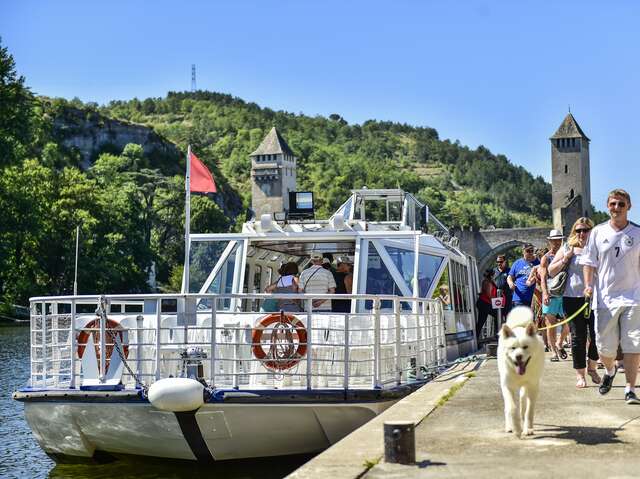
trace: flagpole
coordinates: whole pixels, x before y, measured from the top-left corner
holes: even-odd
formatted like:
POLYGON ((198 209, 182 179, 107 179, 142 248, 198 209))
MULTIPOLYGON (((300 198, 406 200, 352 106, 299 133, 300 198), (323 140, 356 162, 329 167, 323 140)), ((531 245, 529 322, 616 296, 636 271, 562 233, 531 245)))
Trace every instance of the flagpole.
POLYGON ((191 149, 189 144, 188 149, 186 163, 185 192, 185 254, 183 276, 182 293, 189 293, 189 268, 190 246, 190 242, 189 238, 190 234, 190 172, 191 168, 190 165, 191 149))
POLYGON ((78 285, 77 281, 78 271, 78 266, 79 244, 79 236, 80 228, 81 227, 77 226, 76 231, 76 239, 75 260, 74 279, 73 296, 77 296, 78 285))

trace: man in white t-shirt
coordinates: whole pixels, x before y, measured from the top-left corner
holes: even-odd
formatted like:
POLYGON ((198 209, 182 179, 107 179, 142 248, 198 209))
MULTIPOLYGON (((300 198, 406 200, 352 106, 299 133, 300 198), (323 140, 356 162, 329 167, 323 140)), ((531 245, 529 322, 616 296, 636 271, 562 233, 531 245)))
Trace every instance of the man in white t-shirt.
POLYGON ((593 228, 584 252, 580 257, 580 264, 584 265, 585 297, 591 297, 595 294, 593 301, 595 316, 596 342, 600 358, 606 369, 599 391, 603 395, 610 391, 616 372, 615 360, 618 344, 624 354, 624 366, 626 379, 625 400, 627 404, 640 404, 634 391, 640 359, 640 226, 630 222, 627 217, 631 204, 630 196, 625 190, 617 189, 609 193, 607 203, 610 216, 610 220, 593 228))
MULTIPOLYGON (((302 272, 299 279, 300 292, 308 294, 335 294, 336 284, 333 275, 330 270, 323 268, 323 257, 321 253, 314 252, 310 255, 312 266, 302 272)), ((331 300, 327 299, 316 299, 311 302, 315 311, 331 311, 331 300)))

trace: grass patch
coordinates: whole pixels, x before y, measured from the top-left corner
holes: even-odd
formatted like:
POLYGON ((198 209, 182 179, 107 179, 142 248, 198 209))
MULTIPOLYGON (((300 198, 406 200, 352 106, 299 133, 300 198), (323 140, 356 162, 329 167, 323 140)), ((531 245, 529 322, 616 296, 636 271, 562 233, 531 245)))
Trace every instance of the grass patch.
POLYGON ((368 471, 369 470, 378 464, 379 464, 382 458, 380 457, 379 457, 375 459, 366 459, 363 464, 363 465, 367 470, 368 471))
POLYGON ((438 400, 436 406, 439 407, 443 406, 447 402, 456 394, 458 390, 462 388, 466 381, 455 384, 438 400))

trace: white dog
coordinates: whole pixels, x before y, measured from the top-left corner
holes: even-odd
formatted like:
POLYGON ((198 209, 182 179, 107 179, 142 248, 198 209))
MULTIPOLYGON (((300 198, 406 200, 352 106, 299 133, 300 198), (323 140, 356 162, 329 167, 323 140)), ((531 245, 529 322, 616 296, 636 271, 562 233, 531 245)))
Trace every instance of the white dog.
POLYGON ((505 432, 513 432, 518 438, 522 435, 533 435, 534 410, 545 361, 544 345, 537 333, 537 329, 533 321, 533 315, 530 309, 526 307, 516 307, 508 315, 507 322, 502 328, 500 332, 497 357, 502 393, 504 401, 505 423, 505 432))

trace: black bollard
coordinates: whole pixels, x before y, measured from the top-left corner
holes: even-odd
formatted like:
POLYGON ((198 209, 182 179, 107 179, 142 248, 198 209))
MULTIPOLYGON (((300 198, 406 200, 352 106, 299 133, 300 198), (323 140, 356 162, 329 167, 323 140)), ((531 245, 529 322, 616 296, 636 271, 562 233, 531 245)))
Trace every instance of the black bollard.
POLYGON ((495 357, 497 356, 497 352, 498 344, 496 343, 488 343, 490 344, 486 344, 486 353, 487 357, 495 357))
POLYGON ((385 461, 389 463, 410 464, 415 463, 415 426, 413 422, 407 421, 384 422, 384 433, 385 461))

